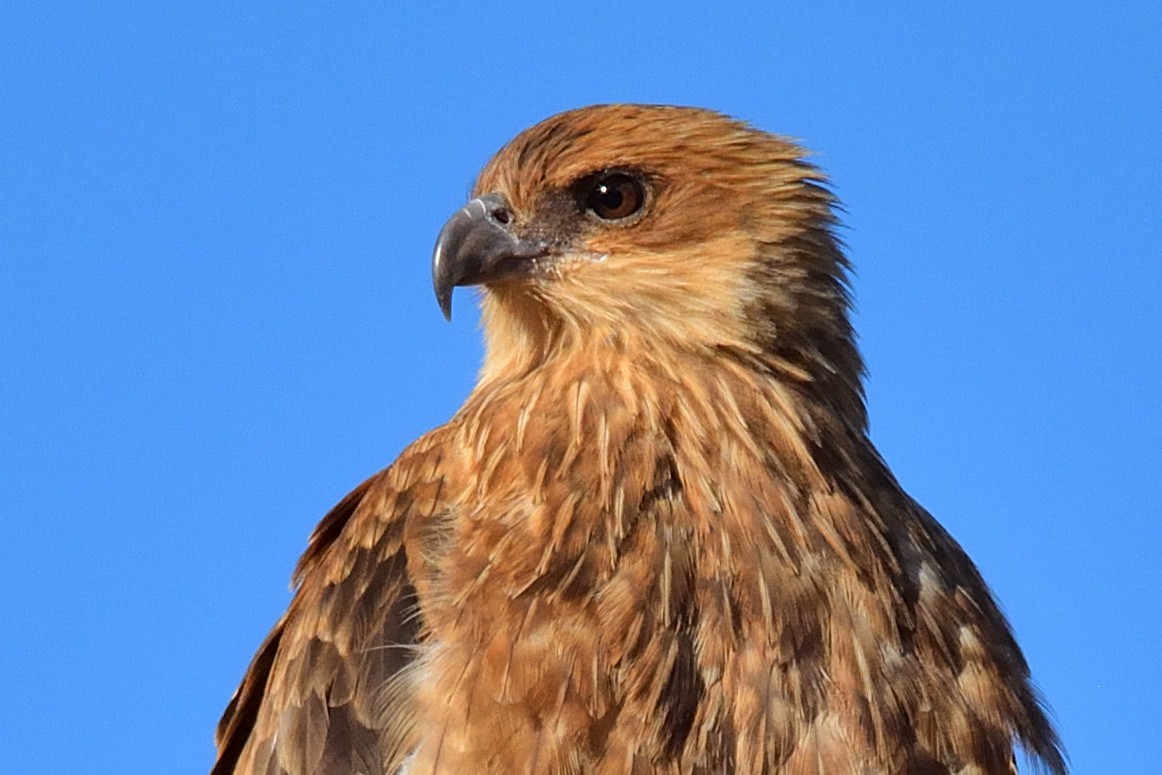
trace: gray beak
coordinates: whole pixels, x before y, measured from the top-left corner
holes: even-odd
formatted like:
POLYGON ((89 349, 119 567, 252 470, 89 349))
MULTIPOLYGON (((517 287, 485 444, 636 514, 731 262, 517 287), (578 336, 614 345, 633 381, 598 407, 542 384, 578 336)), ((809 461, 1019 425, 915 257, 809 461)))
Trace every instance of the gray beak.
POLYGON ((522 274, 531 268, 531 260, 547 255, 543 244, 520 239, 511 230, 513 215, 505 197, 498 193, 490 193, 472 200, 449 219, 439 234, 434 250, 432 266, 433 285, 439 306, 447 320, 451 319, 452 294, 454 287, 475 285, 504 277, 522 274))

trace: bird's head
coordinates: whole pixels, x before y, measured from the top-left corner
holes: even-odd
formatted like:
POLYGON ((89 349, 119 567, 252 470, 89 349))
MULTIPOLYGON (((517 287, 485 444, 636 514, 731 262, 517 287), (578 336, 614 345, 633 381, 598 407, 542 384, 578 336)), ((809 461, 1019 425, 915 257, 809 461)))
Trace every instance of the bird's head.
POLYGON ((847 316, 846 263, 834 234, 833 199, 820 172, 803 160, 804 152, 793 143, 712 111, 664 106, 604 105, 561 113, 519 134, 486 165, 475 186, 474 198, 450 219, 439 237, 433 262, 434 285, 441 308, 449 316, 454 285, 483 285, 483 320, 488 349, 483 379, 531 369, 578 348, 618 348, 645 354, 676 347, 688 351, 732 352, 805 382, 839 383, 862 414, 861 367, 847 316))

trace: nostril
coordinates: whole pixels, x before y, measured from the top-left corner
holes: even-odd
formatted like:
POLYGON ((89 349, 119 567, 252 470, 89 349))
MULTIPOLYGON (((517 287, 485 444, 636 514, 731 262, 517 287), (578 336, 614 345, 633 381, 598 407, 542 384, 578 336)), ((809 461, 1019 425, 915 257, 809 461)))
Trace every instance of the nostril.
POLYGON ((492 217, 499 223, 503 225, 508 225, 511 220, 511 214, 507 208, 503 207, 495 207, 491 213, 492 217))

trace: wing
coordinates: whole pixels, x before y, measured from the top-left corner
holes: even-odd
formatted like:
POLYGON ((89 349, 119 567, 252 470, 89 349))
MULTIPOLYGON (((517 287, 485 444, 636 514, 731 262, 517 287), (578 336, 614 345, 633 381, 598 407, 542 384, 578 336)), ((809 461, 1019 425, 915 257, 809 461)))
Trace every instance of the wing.
POLYGON ((407 680, 420 636, 421 623, 404 544, 404 532, 410 522, 428 517, 441 508, 440 446, 437 431, 417 441, 389 468, 360 485, 329 512, 317 526, 293 576, 298 589, 290 606, 260 647, 217 728, 218 757, 210 775, 392 775, 411 752, 414 714, 407 680))

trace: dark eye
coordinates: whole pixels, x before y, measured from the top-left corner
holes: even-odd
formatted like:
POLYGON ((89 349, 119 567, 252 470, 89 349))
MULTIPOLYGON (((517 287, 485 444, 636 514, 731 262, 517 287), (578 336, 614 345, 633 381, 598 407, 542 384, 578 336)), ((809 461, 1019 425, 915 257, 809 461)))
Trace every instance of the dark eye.
POLYGON ((645 201, 645 190, 641 181, 627 173, 608 173, 597 177, 586 189, 583 194, 585 207, 603 220, 611 221, 624 219, 637 213, 642 207, 645 201))

